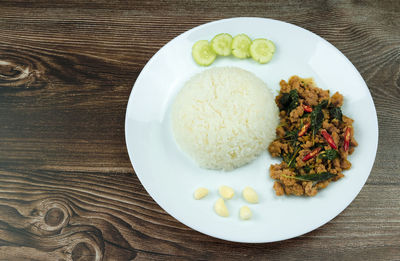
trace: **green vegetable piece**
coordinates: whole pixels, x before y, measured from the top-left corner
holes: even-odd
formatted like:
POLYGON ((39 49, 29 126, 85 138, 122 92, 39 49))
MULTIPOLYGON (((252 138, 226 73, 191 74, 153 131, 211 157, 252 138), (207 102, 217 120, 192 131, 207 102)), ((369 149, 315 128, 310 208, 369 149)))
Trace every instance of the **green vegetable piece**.
POLYGON ((311 121, 311 126, 313 133, 314 136, 316 134, 321 127, 324 119, 324 115, 323 113, 320 105, 316 105, 310 115, 311 121))
POLYGON ((295 167, 295 163, 296 163, 295 159, 301 148, 300 147, 296 147, 293 153, 292 154, 288 153, 287 155, 283 157, 283 159, 287 164, 289 168, 291 168, 295 167))
POLYGON ((310 115, 311 122, 312 136, 312 141, 314 145, 314 139, 315 135, 321 127, 324 119, 324 115, 322 111, 322 106, 326 105, 323 103, 322 103, 318 105, 314 107, 314 108, 310 115))
POLYGON ((297 142, 298 136, 298 131, 299 130, 295 129, 291 131, 287 131, 284 136, 285 140, 289 141, 293 145, 297 142))
POLYGON ((208 66, 213 63, 216 58, 216 54, 211 47, 211 46, 207 40, 199 40, 193 45, 192 50, 192 56, 195 61, 198 65, 204 66, 208 66))
POLYGON ((335 119, 339 119, 337 120, 342 121, 342 112, 340 108, 338 107, 334 107, 329 110, 329 112, 330 118, 335 119))
POLYGON ((311 167, 307 165, 305 166, 303 167, 305 168, 303 168, 306 173, 309 173, 311 171, 311 167))
POLYGON ((324 100, 318 105, 323 109, 327 107, 329 102, 327 101, 329 100, 324 100))
POLYGON ((231 35, 226 33, 222 33, 217 35, 211 40, 211 46, 214 52, 219 55, 223 56, 227 56, 231 54, 231 49, 232 41, 233 39, 231 35))
POLYGON ((327 150, 321 153, 320 153, 318 157, 322 159, 331 160, 335 159, 335 158, 339 157, 339 155, 338 151, 337 151, 333 149, 329 149, 331 150, 327 150))
POLYGON ((333 174, 329 172, 321 172, 323 173, 312 174, 302 175, 292 176, 282 175, 282 176, 287 178, 291 178, 302 181, 308 181, 319 182, 324 181, 336 176, 336 174, 333 174))
POLYGON ((279 100, 280 106, 282 110, 286 110, 289 113, 299 105, 299 95, 297 90, 295 89, 293 90, 292 90, 288 93, 283 93, 279 100))
POLYGON ((269 62, 272 58, 276 48, 273 42, 269 40, 265 39, 254 39, 250 46, 250 54, 253 59, 261 64, 264 64, 269 62))
POLYGON ((289 92, 290 99, 290 103, 288 107, 288 113, 289 113, 299 105, 299 98, 298 91, 295 89, 289 92))
POLYGON ((281 104, 282 108, 284 108, 288 107, 288 106, 290 103, 290 98, 289 93, 282 93, 281 98, 280 96, 279 103, 281 104))
POLYGON ((250 57, 250 51, 249 51, 251 43, 252 43, 251 39, 245 34, 239 34, 234 37, 232 41, 232 54, 236 57, 242 59, 250 57))

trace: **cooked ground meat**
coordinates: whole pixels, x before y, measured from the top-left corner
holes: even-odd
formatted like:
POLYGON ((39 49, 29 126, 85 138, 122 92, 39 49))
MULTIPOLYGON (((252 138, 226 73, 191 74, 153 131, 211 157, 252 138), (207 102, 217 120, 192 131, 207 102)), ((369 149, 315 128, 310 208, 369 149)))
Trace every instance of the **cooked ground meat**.
POLYGON ((332 95, 331 99, 331 103, 335 106, 338 107, 342 106, 343 102, 343 96, 337 92, 333 95, 332 95))
POLYGON ((280 196, 284 195, 284 190, 281 184, 282 183, 280 183, 276 181, 275 182, 273 187, 276 193, 276 195, 280 196))
POLYGON ((340 108, 343 103, 343 96, 337 92, 331 97, 328 90, 323 90, 317 87, 311 78, 305 79, 293 75, 287 83, 284 79, 280 82, 281 90, 275 100, 280 110, 280 125, 276 128, 277 139, 270 144, 268 149, 273 157, 280 157, 284 160, 279 164, 273 164, 270 168, 270 175, 275 181, 273 188, 278 196, 285 195, 297 195, 314 196, 322 189, 328 186, 331 181, 336 181, 343 177, 342 171, 351 168, 351 164, 347 159, 348 155, 353 153, 354 147, 358 145, 354 137, 353 120, 343 115, 340 108))

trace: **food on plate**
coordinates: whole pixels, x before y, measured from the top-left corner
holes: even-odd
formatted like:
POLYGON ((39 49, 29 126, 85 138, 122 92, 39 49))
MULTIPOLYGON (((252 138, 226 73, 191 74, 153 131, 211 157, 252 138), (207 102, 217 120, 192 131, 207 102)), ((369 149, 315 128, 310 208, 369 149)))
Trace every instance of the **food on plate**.
POLYGON ((214 206, 214 210, 219 216, 223 217, 227 217, 229 216, 229 212, 224 200, 225 199, 220 198, 215 202, 214 206))
POLYGON ((224 33, 222 33, 217 35, 211 40, 211 44, 212 48, 217 55, 226 56, 230 55, 231 53, 232 37, 230 34, 224 33))
POLYGON ((239 215, 240 219, 244 220, 248 220, 252 217, 252 213, 250 208, 247 206, 242 206, 239 211, 239 215))
POLYGON ((201 199, 208 195, 209 192, 207 188, 201 187, 199 188, 197 188, 194 193, 194 198, 197 200, 201 199))
POLYGON ((231 170, 250 162, 267 149, 268 145, 276 137, 275 129, 279 121, 279 111, 272 94, 264 82, 253 74, 243 69, 232 67, 216 67, 204 71, 192 77, 179 92, 173 103, 171 113, 171 123, 174 136, 179 147, 191 157, 200 167, 221 170, 231 170))
POLYGON ((256 61, 262 64, 268 63, 272 58, 276 48, 273 42, 264 38, 256 39, 252 41, 250 37, 243 33, 233 37, 227 33, 219 33, 210 42, 206 40, 200 40, 195 43, 192 48, 192 57, 197 64, 203 66, 208 66, 212 64, 218 55, 223 56, 228 56, 232 53, 235 58, 243 59, 251 57, 256 61))
POLYGON ((207 40, 199 40, 193 45, 192 50, 192 56, 196 63, 202 66, 207 66, 213 63, 216 58, 216 54, 207 40))
POLYGON ((234 37, 232 43, 232 54, 236 57, 242 59, 251 57, 250 56, 250 51, 249 49, 252 42, 252 40, 245 34, 239 34, 234 37))
POLYGON ((249 49, 251 57, 256 61, 262 64, 268 63, 272 58, 276 48, 273 42, 269 40, 265 39, 254 39, 249 49))
POLYGON ((249 203, 254 203, 252 204, 258 203, 258 195, 254 189, 248 186, 243 189, 242 194, 243 198, 249 203))
POLYGON ((317 87, 311 78, 304 79, 297 76, 292 76, 287 83, 283 79, 280 83, 280 92, 275 100, 280 110, 280 123, 276 130, 277 138, 267 147, 273 157, 280 157, 284 160, 279 164, 270 165, 270 175, 275 181, 273 188, 277 195, 297 195, 314 196, 322 189, 328 186, 331 181, 336 181, 343 177, 343 171, 351 168, 351 163, 347 160, 348 155, 353 153, 354 147, 358 145, 354 137, 353 120, 342 113, 343 96, 337 92, 330 96, 329 90, 324 90, 317 87))
POLYGON ((234 189, 228 186, 220 186, 219 188, 219 192, 220 196, 224 198, 225 199, 231 199, 234 195, 234 189))

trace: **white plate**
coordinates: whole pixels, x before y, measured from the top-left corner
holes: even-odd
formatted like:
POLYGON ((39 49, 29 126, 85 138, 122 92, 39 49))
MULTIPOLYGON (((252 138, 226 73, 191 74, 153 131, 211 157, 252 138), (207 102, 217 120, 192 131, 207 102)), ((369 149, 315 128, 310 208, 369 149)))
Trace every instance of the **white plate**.
POLYGON ((359 192, 369 176, 376 155, 378 136, 378 128, 375 108, 369 91, 364 81, 354 66, 339 50, 317 35, 299 27, 284 22, 261 18, 232 18, 209 23, 196 27, 175 38, 158 51, 145 66, 134 85, 127 107, 125 127, 126 142, 129 156, 136 173, 146 190, 163 209, 182 223, 205 234, 222 239, 240 242, 271 242, 292 238, 314 230, 332 219, 347 207, 359 192), (274 196, 273 181, 269 176, 268 169, 271 163, 279 162, 279 159, 272 159, 267 152, 250 164, 230 172, 224 172, 201 169, 177 147, 171 131, 169 118, 171 104, 178 91, 191 76, 206 69, 196 65, 191 56, 191 47, 199 39, 209 39, 222 31, 234 35, 245 32, 252 38, 269 38, 276 44, 277 50, 271 62, 262 66, 250 59, 241 60, 230 57, 219 57, 211 66, 236 66, 251 71, 263 80, 276 94, 279 89, 279 81, 294 75, 305 77, 313 77, 319 87, 342 93, 345 98, 343 108, 344 114, 354 119, 355 136, 359 144, 350 160, 354 166, 350 170, 344 172, 345 178, 331 184, 312 198, 302 197, 274 196), (221 185, 229 185, 237 191, 235 197, 227 202, 231 215, 227 218, 218 217, 213 211, 213 204, 218 197, 217 188, 221 185), (241 221, 238 216, 240 206, 247 205, 241 197, 241 190, 246 186, 252 186, 260 195, 260 204, 250 205, 254 215, 250 221, 241 221), (211 193, 205 198, 197 201, 192 196, 195 189, 201 186, 209 188, 211 193))

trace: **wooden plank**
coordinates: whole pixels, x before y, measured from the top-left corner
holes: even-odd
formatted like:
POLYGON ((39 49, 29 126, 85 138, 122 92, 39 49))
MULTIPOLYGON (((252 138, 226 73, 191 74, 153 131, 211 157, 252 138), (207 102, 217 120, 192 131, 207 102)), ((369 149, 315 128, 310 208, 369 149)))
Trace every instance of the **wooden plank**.
POLYGON ((190 259, 231 260, 322 260, 400 260, 400 157, 398 128, 400 124, 400 1, 394 1, 237 1, 85 1, 17 1, 0 2, 0 259, 5 260, 186 260, 190 259), (374 99, 379 120, 380 136, 376 162, 366 185, 352 204, 337 217, 319 229, 294 239, 268 244, 240 244, 215 239, 192 230, 165 213, 151 198, 141 185, 132 168, 125 148, 124 131, 125 109, 132 86, 148 59, 167 42, 190 28, 214 20, 238 16, 267 17, 286 21, 301 26, 322 36, 341 50, 353 63, 365 79, 374 99))

